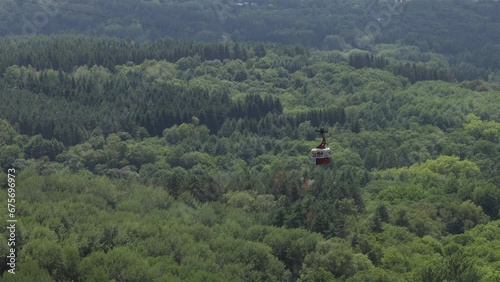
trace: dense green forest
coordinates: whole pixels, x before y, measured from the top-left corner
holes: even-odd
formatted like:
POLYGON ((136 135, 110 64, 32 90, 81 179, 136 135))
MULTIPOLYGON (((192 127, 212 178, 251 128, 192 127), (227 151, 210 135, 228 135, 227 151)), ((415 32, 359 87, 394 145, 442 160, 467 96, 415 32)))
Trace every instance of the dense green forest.
POLYGON ((453 71, 455 78, 461 81, 479 78, 484 80, 493 79, 500 80, 500 60, 497 55, 500 51, 500 38, 497 33, 500 28, 500 2, 493 0, 474 1, 470 0, 414 0, 410 1, 370 0, 343 1, 339 0, 255 0, 251 1, 221 0, 202 1, 190 0, 120 1, 105 1, 101 0, 79 1, 53 0, 48 1, 4 0, 0 2, 0 35, 72 33, 81 33, 122 37, 139 42, 162 39, 166 36, 197 41, 220 41, 229 39, 235 42, 249 41, 271 42, 285 44, 297 44, 321 49, 346 51, 354 48, 376 51, 379 44, 397 44, 411 48, 389 52, 398 59, 418 63, 428 63, 435 56, 441 55, 453 71))
MULTIPOLYGON (((8 187, 7 169, 16 168, 17 267, 15 276, 7 272, 8 265, 0 265, 3 281, 423 281, 500 281, 500 266, 500 86, 495 80, 455 80, 446 57, 395 44, 378 45, 371 52, 359 50, 318 50, 300 46, 265 43, 176 41, 171 39, 140 43, 114 38, 77 35, 13 36, 0 38, 0 146, 1 186, 8 187), (333 164, 323 167, 310 166, 309 151, 321 141, 314 128, 328 127, 333 164), (428 63, 414 63, 396 54, 428 56, 428 63)), ((0 239, 2 257, 9 254, 7 229, 0 239)), ((8 195, 5 187, 0 198, 6 204, 8 195)))
POLYGON ((493 0, 374 0, 254 0, 249 2, 230 0, 69 1, 65 0, 0 0, 0 200, 8 212, 15 203, 15 246, 11 245, 12 231, 5 227, 0 240, 0 254, 7 258, 15 247, 15 276, 8 262, 0 264, 0 281, 298 281, 387 282, 500 281, 500 2, 493 0), (311 166, 310 150, 322 140, 315 129, 325 127, 333 162, 326 166, 311 166))

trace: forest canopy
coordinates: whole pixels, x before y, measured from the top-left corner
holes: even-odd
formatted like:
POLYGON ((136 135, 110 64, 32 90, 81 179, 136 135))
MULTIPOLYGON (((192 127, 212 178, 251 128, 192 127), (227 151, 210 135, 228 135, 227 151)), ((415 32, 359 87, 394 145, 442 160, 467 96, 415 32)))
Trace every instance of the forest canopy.
MULTIPOLYGON (((500 280, 500 114, 499 5, 497 1, 414 0, 395 5, 390 1, 298 1, 171 1, 40 1, 1 1, 0 8, 0 137, 0 201, 8 203, 15 182, 16 274, 12 275, 8 264, 0 264, 1 281, 425 281, 474 281, 491 282, 500 280), (326 128, 333 161, 327 166, 311 166, 310 150, 320 143, 319 127, 326 128), (366 27, 375 17, 381 29, 377 36, 368 36, 366 27)), ((10 253, 8 228, 0 238, 0 254, 6 258, 10 253)))

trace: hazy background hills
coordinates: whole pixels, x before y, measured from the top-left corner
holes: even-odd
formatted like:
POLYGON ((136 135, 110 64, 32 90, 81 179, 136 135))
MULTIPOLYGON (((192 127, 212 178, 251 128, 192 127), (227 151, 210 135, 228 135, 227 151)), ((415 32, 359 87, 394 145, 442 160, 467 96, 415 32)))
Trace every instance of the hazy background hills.
POLYGON ((500 43, 500 38, 497 31, 500 27, 500 4, 496 1, 415 0, 398 3, 394 1, 368 1, 364 0, 348 1, 329 0, 251 1, 220 0, 202 1, 67 1, 60 0, 48 1, 17 1, 1 1, 1 16, 0 35, 18 34, 81 33, 110 35, 139 40, 157 39, 167 36, 178 38, 201 40, 221 40, 223 35, 235 41, 268 41, 282 43, 296 43, 325 49, 355 47, 366 47, 355 39, 365 33, 365 29, 372 21, 379 22, 380 35, 375 38, 375 43, 400 43, 419 46, 422 51, 432 51, 452 54, 481 48, 488 43, 496 44, 500 43))

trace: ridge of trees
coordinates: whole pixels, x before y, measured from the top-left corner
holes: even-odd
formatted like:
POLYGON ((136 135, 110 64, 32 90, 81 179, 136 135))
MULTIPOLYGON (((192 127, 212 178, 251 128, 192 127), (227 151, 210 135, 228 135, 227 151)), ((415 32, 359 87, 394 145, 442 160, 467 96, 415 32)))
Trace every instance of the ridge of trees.
POLYGON ((159 40, 166 37, 199 41, 220 41, 228 39, 238 42, 248 41, 272 42, 282 44, 295 44, 326 50, 349 50, 353 48, 374 49, 381 43, 414 46, 425 52, 446 55, 459 80, 465 80, 473 77, 487 79, 490 74, 500 70, 500 62, 498 57, 500 42, 497 35, 500 29, 500 24, 497 16, 500 12, 500 4, 495 0, 467 1, 446 0, 442 1, 426 0, 406 1, 395 4, 389 1, 374 2, 370 1, 297 1, 256 1, 245 4, 226 1, 177 1, 136 2, 128 1, 114 2, 93 0, 87 1, 56 3, 50 5, 43 3, 34 4, 23 1, 2 3, 0 29, 0 35, 81 33, 129 38, 138 42, 159 40), (371 25, 379 28, 375 34, 366 31, 371 25), (359 38, 369 37, 367 44, 359 44, 359 38))
MULTIPOLYGON (((386 48, 368 56, 361 52, 315 51, 307 48, 253 43, 202 43, 170 42, 164 46, 186 46, 186 55, 171 61, 163 56, 171 51, 147 53, 148 44, 138 44, 134 52, 146 56, 143 62, 129 62, 128 50, 89 48, 102 65, 80 65, 71 58, 91 51, 78 49, 72 36, 21 38, 20 42, 40 42, 39 51, 30 43, 39 66, 20 65, 15 56, 5 65, 0 87, 0 145, 0 185, 6 188, 5 168, 16 168, 17 200, 19 272, 15 277, 6 272, 6 264, 0 266, 2 280, 41 281, 105 281, 109 280, 178 281, 436 281, 465 279, 488 282, 497 280, 500 197, 500 136, 499 91, 492 82, 431 80, 414 81, 390 70, 406 61, 402 58, 396 60, 398 50, 386 48), (329 128, 328 145, 332 151, 332 165, 325 167, 310 167, 309 150, 320 143, 316 127, 329 128), (48 45, 64 41, 69 48, 57 55, 68 60, 57 69, 47 67, 48 45), (203 58, 199 54, 227 44, 230 57, 223 60, 203 58), (231 57, 237 47, 247 58, 231 57)), ((448 67, 442 57, 430 55, 428 63, 418 64, 423 72, 448 67)), ((6 236, 0 236, 0 254, 8 256, 6 236)), ((115 44, 131 44, 116 39, 96 38, 95 42, 115 44)), ((6 201, 7 193, 0 193, 0 201, 6 201)))

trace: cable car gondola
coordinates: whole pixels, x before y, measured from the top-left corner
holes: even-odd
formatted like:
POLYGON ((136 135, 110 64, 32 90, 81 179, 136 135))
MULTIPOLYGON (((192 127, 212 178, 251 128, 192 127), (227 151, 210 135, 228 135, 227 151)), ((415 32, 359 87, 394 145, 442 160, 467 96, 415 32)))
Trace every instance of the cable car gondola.
POLYGON ((327 146, 326 141, 325 134, 329 131, 325 131, 322 127, 321 129, 315 131, 318 132, 322 135, 322 140, 321 144, 311 150, 311 160, 313 165, 325 165, 330 163, 331 161, 330 152, 330 148, 325 147, 327 146))

